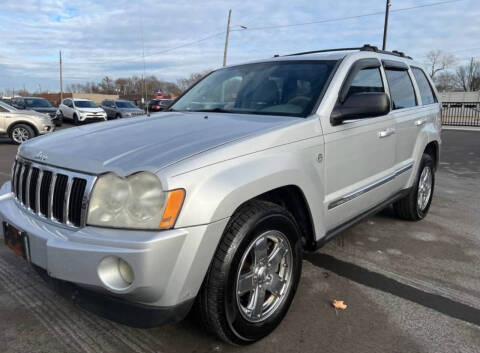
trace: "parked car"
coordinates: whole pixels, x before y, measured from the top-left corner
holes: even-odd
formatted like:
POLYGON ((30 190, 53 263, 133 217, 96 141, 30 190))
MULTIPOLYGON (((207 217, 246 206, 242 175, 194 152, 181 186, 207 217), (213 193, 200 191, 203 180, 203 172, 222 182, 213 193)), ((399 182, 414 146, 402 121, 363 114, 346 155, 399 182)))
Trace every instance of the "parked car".
POLYGON ((78 125, 85 122, 90 121, 107 121, 107 114, 102 108, 98 106, 92 101, 88 99, 81 99, 65 98, 62 102, 58 109, 57 114, 61 120, 68 119, 72 120, 75 125, 78 125))
POLYGON ((127 118, 139 116, 145 114, 143 110, 137 107, 133 102, 126 100, 112 100, 109 99, 102 101, 100 107, 105 110, 108 119, 112 119, 127 118))
POLYGON ((54 131, 55 126, 51 119, 48 115, 31 110, 19 110, 12 106, 0 100, 0 135, 7 135, 15 144, 20 144, 36 136, 46 134, 54 131))
POLYGON ((167 112, 136 119, 135 123, 123 120, 112 122, 107 129, 100 125, 82 129, 70 129, 21 145, 13 169, 12 180, 0 189, 0 220, 7 245, 24 244, 16 249, 66 293, 73 292, 79 303, 95 303, 86 307, 112 319, 128 324, 145 327, 183 318, 195 303, 206 327, 228 343, 249 344, 266 336, 279 324, 288 311, 300 279, 303 251, 313 251, 355 223, 391 204, 399 218, 416 221, 426 218, 432 200, 441 139, 440 107, 434 85, 417 62, 401 53, 381 51, 370 45, 357 50, 304 53, 222 68, 209 74, 177 100, 167 112), (26 190, 39 198, 29 198, 26 190))
POLYGON ((61 121, 56 114, 57 110, 47 99, 38 97, 16 97, 12 99, 11 105, 20 110, 26 110, 24 109, 32 110, 49 115, 52 120, 56 126, 61 126, 61 121))
POLYGON ((157 112, 166 110, 171 104, 174 100, 172 99, 153 99, 148 102, 148 111, 151 112, 157 112))

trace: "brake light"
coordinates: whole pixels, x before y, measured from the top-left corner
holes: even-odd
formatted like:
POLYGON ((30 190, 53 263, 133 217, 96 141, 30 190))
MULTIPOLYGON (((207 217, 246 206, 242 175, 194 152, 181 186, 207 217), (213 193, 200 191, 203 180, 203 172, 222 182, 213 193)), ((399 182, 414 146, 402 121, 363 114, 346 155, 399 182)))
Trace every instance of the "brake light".
POLYGON ((153 104, 152 109, 156 110, 160 109, 160 106, 156 105, 154 105, 153 104))

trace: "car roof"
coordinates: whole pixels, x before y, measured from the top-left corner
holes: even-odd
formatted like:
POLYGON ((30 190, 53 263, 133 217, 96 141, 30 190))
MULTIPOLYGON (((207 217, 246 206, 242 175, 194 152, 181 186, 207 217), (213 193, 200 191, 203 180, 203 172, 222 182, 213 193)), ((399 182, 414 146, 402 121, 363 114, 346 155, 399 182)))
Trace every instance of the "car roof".
POLYGON ((47 100, 46 98, 40 97, 16 97, 13 99, 36 99, 47 100))
POLYGON ((91 101, 93 100, 82 98, 68 98, 66 99, 71 99, 75 101, 91 101))
POLYGON ((295 61, 312 60, 332 60, 336 61, 350 58, 355 59, 372 58, 376 58, 381 61, 386 60, 402 62, 410 66, 422 67, 424 65, 403 54, 398 52, 388 52, 379 50, 375 51, 371 50, 362 50, 358 48, 353 49, 336 50, 329 52, 310 52, 291 54, 282 56, 276 55, 271 58, 252 61, 244 63, 226 66, 229 67, 234 67, 249 64, 273 62, 295 61))

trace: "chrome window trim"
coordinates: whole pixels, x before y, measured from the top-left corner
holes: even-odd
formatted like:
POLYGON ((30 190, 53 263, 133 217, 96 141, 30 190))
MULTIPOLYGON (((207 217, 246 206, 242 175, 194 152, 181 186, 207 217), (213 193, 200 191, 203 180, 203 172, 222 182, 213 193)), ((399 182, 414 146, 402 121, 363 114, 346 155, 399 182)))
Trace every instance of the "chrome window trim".
MULTIPOLYGON (((20 172, 20 188, 18 193, 13 190, 14 199, 19 208, 32 215, 39 220, 70 229, 78 229, 86 226, 86 222, 90 198, 97 176, 91 174, 76 172, 66 169, 54 167, 48 164, 38 163, 18 156, 15 162, 17 170, 14 175, 20 172), (82 179, 86 180, 86 186, 82 200, 81 209, 80 226, 78 227, 73 224, 68 220, 70 195, 74 178, 82 179), (39 176, 37 181, 36 198, 36 213, 29 207, 29 203, 23 204, 21 200, 24 192, 28 191, 27 185, 24 191, 22 184, 23 176, 27 163, 31 171, 34 167, 39 169, 39 176), (63 201, 64 202, 63 215, 65 221, 61 222, 54 218, 52 210, 53 206, 53 198, 57 176, 59 173, 68 177, 67 185, 63 201), (42 215, 40 208, 40 193, 43 176, 45 172, 52 172, 52 177, 48 194, 48 215, 42 215), (21 169, 17 167, 21 165, 21 169)), ((32 174, 29 171, 29 176, 32 174)))
POLYGON ((328 206, 328 210, 330 210, 341 205, 358 197, 394 179, 398 176, 405 172, 413 167, 413 162, 412 162, 398 169, 392 173, 370 184, 360 188, 337 199, 331 202, 328 206))

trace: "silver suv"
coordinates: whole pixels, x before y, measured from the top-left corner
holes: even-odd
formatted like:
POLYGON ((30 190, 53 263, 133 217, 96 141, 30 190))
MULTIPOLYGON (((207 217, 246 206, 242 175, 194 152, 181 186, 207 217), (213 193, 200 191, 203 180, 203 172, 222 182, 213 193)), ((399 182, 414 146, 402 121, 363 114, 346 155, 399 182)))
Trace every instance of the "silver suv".
POLYGON ((224 340, 236 344, 250 344, 269 334, 285 316, 292 301, 300 278, 303 251, 313 251, 353 224, 391 204, 400 218, 416 222, 425 217, 431 204, 440 145, 440 108, 433 84, 418 64, 401 53, 380 51, 374 47, 365 46, 357 50, 302 53, 223 68, 212 72, 180 97, 167 112, 135 120, 123 119, 79 129, 62 130, 52 136, 22 144, 14 164, 12 181, 5 184, 0 191, 0 217, 6 242, 66 292, 71 291, 78 302, 110 318, 127 324, 145 327, 182 319, 195 303, 207 327, 224 340))
POLYGON ((54 131, 55 127, 51 119, 48 115, 31 110, 20 110, 0 100, 0 135, 7 135, 15 144, 20 144, 36 136, 45 134, 54 131))

